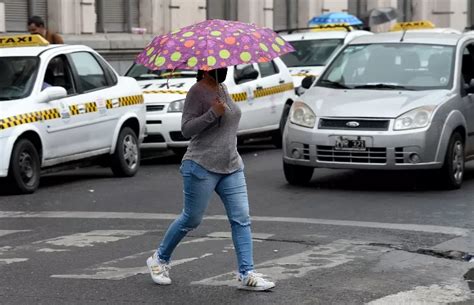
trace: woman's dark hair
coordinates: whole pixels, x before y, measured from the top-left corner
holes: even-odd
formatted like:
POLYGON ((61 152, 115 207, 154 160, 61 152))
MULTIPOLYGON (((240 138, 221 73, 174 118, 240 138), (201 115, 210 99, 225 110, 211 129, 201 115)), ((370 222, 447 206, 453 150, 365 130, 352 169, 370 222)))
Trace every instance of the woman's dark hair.
POLYGON ((198 70, 196 77, 197 81, 198 82, 202 80, 204 75, 204 72, 206 71, 202 70, 198 70))
POLYGON ((45 25, 44 20, 39 16, 30 16, 32 17, 28 18, 28 21, 27 25, 35 24, 38 27, 44 27, 45 25))

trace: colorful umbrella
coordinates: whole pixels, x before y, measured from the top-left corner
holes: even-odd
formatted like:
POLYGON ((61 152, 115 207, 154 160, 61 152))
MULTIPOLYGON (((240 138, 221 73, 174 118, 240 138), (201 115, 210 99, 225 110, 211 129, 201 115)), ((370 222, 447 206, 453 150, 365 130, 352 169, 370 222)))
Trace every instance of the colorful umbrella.
POLYGON ((236 21, 216 20, 208 20, 189 26, 185 27, 173 32, 155 37, 151 43, 137 56, 136 63, 141 64, 152 70, 176 69, 203 70, 208 70, 235 65, 256 62, 267 62, 286 53, 294 51, 293 47, 271 29, 261 28, 254 25, 236 21))
POLYGON ((338 12, 330 12, 332 13, 328 13, 312 18, 308 23, 309 26, 319 25, 323 24, 346 23, 350 25, 360 25, 364 23, 356 17, 352 15, 346 13, 338 12))

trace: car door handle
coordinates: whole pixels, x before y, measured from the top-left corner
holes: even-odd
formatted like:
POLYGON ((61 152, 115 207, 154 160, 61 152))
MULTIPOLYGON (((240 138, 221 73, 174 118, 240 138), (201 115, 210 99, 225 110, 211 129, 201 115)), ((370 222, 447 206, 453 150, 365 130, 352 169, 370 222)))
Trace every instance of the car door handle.
POLYGON ((262 90, 264 88, 261 86, 256 86, 257 91, 258 90, 262 90))
POLYGON ((279 80, 280 85, 281 84, 285 82, 285 80, 279 80))

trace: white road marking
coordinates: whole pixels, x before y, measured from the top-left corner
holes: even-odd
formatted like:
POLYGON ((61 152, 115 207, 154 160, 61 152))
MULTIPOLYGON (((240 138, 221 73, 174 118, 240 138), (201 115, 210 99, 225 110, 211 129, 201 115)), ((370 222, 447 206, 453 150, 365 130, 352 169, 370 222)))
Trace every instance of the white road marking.
POLYGON ((89 232, 57 237, 51 239, 40 241, 33 243, 36 244, 45 243, 57 246, 72 247, 90 247, 97 243, 105 243, 114 242, 125 239, 144 234, 149 231, 139 230, 95 230, 89 232))
MULTIPOLYGON (((378 251, 373 248, 362 245, 353 245, 354 241, 338 240, 331 243, 314 247, 309 250, 289 256, 267 261, 256 265, 257 272, 267 275, 273 280, 284 280, 296 277, 300 278, 306 276, 309 272, 321 269, 332 268, 350 262, 359 257, 365 256, 369 253, 374 253, 378 251)), ((239 285, 235 278, 235 273, 230 272, 198 281, 190 283, 196 285, 221 286, 231 286, 235 287, 239 285)))
POLYGON ((17 233, 22 232, 29 232, 32 230, 0 230, 0 237, 8 235, 17 233))
POLYGON ((20 262, 28 261, 30 259, 26 258, 9 258, 7 259, 0 259, 0 266, 4 264, 10 264, 20 262))
MULTIPOLYGON (((52 275, 50 277, 57 278, 80 279, 89 279, 112 280, 121 280, 133 276, 140 274, 146 274, 149 272, 147 266, 133 267, 115 267, 112 265, 119 263, 123 263, 125 260, 134 259, 145 254, 147 255, 143 259, 143 264, 145 264, 145 258, 153 251, 147 251, 126 257, 120 259, 107 262, 95 268, 85 269, 90 273, 76 274, 52 275)), ((196 257, 187 258, 173 261, 171 264, 172 267, 214 255, 211 253, 206 253, 206 254, 196 257)))
MULTIPOLYGON (((232 238, 231 232, 215 232, 208 234, 207 237, 193 239, 188 241, 184 241, 179 244, 187 244, 204 242, 214 240, 212 241, 221 240, 228 240, 232 238)), ((253 241, 256 242, 260 242, 263 240, 269 239, 271 237, 275 235, 273 234, 261 233, 256 233, 252 232, 253 241)))
POLYGON ((68 249, 59 249, 45 248, 41 248, 43 249, 38 249, 37 252, 51 253, 56 252, 67 252, 72 250, 68 249))
MULTIPOLYGON (((472 232, 468 229, 454 227, 431 225, 392 223, 369 222, 357 221, 335 220, 307 218, 285 217, 257 216, 252 216, 252 221, 257 222, 276 222, 306 224, 327 225, 370 228, 396 230, 433 233, 447 234, 461 236, 467 236, 472 232)), ((92 212, 78 211, 80 212, 64 211, 34 212, 2 211, 0 214, 0 218, 57 218, 100 219, 132 219, 139 220, 143 219, 154 220, 173 220, 179 216, 176 214, 145 213, 113 212, 92 212)), ((217 220, 228 221, 227 215, 214 215, 205 217, 205 220, 217 220)))
POLYGON ((414 288, 413 290, 401 292, 396 294, 384 297, 380 299, 369 302, 368 305, 390 305, 431 304, 435 305, 448 304, 453 304, 456 302, 463 302, 471 299, 471 291, 467 288, 465 283, 459 282, 460 283, 455 283, 440 285, 435 284, 430 286, 419 286, 414 288))

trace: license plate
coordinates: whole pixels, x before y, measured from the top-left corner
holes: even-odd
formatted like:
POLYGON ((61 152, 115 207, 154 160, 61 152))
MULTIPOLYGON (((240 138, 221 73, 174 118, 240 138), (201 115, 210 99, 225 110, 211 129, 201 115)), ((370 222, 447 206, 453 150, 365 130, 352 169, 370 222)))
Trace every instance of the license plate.
POLYGON ((335 149, 338 150, 342 150, 361 151, 365 151, 366 149, 366 144, 365 140, 360 139, 360 137, 356 138, 356 139, 344 137, 338 137, 336 138, 335 149))

